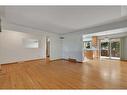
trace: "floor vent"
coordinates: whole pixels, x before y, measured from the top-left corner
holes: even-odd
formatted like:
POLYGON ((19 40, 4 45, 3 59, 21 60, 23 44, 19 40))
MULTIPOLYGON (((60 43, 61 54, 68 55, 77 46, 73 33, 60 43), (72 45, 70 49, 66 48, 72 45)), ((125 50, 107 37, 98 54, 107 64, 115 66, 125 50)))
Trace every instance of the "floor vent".
POLYGON ((68 61, 76 63, 78 61, 76 59, 68 58, 68 61))

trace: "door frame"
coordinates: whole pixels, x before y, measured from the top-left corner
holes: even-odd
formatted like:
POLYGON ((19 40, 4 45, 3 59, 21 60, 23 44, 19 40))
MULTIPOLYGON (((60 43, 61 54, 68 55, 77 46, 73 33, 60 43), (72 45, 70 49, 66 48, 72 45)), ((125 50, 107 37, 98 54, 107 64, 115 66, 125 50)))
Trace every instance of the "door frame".
POLYGON ((51 47, 50 49, 51 45, 51 42, 49 37, 47 35, 46 37, 46 58, 50 58, 51 54, 50 51, 51 53, 51 47))

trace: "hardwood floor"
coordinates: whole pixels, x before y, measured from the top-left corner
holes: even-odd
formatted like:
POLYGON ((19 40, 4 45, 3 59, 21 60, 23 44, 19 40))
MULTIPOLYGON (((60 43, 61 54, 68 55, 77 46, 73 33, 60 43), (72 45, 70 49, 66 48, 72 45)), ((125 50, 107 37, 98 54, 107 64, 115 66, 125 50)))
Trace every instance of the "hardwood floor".
POLYGON ((4 74, 0 75, 0 88, 3 89, 116 89, 114 88, 121 89, 126 89, 127 87, 127 62, 117 61, 112 60, 90 61, 82 64, 80 63, 72 63, 64 60, 54 61, 47 64, 46 62, 48 62, 45 60, 40 60, 36 61, 32 61, 14 64, 6 65, 2 65, 2 69, 4 73, 5 72, 4 74))

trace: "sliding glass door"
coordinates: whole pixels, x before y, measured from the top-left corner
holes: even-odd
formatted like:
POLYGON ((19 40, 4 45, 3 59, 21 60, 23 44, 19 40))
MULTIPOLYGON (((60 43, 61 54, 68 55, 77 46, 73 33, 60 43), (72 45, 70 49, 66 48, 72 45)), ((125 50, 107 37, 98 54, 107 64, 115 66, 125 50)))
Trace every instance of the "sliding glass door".
POLYGON ((109 58, 110 56, 110 44, 109 40, 101 40, 101 49, 100 47, 101 51, 101 55, 100 53, 101 57, 102 58, 109 58))
POLYGON ((109 39, 103 39, 105 40, 101 40, 100 45, 100 49, 101 55, 100 53, 100 58, 105 58, 116 59, 120 59, 120 39, 111 39, 107 40, 109 39))
POLYGON ((111 39, 111 59, 120 59, 120 39, 111 39))

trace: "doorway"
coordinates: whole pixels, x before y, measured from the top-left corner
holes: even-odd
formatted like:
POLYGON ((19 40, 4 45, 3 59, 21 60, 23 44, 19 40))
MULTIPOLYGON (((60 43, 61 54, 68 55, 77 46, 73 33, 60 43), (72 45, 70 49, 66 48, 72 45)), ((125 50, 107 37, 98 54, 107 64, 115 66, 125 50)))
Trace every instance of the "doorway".
POLYGON ((50 59, 50 41, 49 37, 46 37, 46 58, 50 59))
POLYGON ((120 59, 120 39, 116 38, 112 38, 114 39, 102 39, 100 42, 100 58, 104 58, 107 59, 105 58, 110 59, 120 59))

